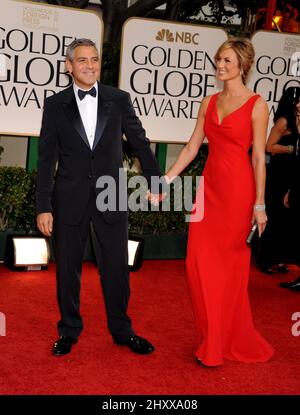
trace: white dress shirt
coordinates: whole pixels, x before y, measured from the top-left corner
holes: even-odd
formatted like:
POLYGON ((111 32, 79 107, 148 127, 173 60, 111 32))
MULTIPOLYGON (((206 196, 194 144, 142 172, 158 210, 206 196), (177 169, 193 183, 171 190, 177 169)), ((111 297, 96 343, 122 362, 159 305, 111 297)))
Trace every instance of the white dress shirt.
POLYGON ((80 114, 91 149, 93 148, 94 139, 95 135, 97 121, 98 101, 98 86, 97 82, 93 85, 96 89, 97 93, 96 97, 92 97, 91 95, 87 95, 81 100, 79 99, 78 94, 79 87, 73 82, 73 87, 76 100, 80 114))

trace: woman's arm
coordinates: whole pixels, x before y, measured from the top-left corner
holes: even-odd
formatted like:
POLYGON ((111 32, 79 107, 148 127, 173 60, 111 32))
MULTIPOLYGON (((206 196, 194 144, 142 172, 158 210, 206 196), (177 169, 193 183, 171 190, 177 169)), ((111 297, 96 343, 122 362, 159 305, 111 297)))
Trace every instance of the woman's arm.
POLYGON ((287 121, 285 118, 281 117, 275 123, 271 130, 267 143, 266 147, 266 151, 271 152, 269 153, 275 154, 292 153, 293 151, 293 146, 287 146, 278 144, 278 143, 280 139, 287 131, 287 121))
POLYGON ((255 103, 252 115, 253 142, 252 159, 252 164, 254 172, 256 188, 256 200, 254 206, 253 219, 255 219, 258 225, 259 235, 264 231, 267 219, 265 209, 265 200, 264 196, 265 192, 265 180, 266 176, 265 157, 265 146, 267 133, 268 119, 269 119, 268 112, 268 107, 263 98, 259 98, 255 103))
POLYGON ((199 109, 196 125, 191 137, 188 143, 184 147, 181 151, 172 167, 168 171, 165 176, 167 182, 170 182, 174 178, 180 174, 191 162, 195 158, 198 153, 200 147, 203 142, 205 136, 204 131, 204 127, 205 115, 210 98, 210 96, 204 98, 199 109))

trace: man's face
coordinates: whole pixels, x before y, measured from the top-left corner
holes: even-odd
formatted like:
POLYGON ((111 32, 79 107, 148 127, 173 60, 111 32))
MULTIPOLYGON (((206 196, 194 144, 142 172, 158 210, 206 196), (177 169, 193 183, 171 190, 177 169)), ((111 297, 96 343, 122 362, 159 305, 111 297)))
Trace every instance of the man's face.
POLYGON ((92 46, 77 46, 74 51, 74 58, 71 62, 68 58, 66 61, 66 66, 68 71, 72 74, 74 82, 81 88, 87 90, 91 88, 95 83, 98 79, 100 74, 100 66, 99 57, 96 49, 92 46))

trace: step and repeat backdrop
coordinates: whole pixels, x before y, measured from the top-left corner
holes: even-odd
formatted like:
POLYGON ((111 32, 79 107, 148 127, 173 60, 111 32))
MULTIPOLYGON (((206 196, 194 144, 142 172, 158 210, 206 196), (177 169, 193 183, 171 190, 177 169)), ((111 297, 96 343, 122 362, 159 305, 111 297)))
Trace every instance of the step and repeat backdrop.
MULTIPOLYGON (((223 87, 215 80, 214 55, 219 45, 227 39, 227 33, 219 28, 137 18, 131 18, 123 25, 119 87, 130 93, 137 114, 140 118, 147 132, 149 139, 154 142, 179 143, 187 142, 193 130, 199 106, 204 96, 212 94, 223 87)), ((95 13, 82 10, 50 6, 44 4, 2 0, 0 20, 0 135, 12 135, 39 136, 44 98, 70 85, 71 79, 66 73, 64 64, 67 46, 76 38, 81 37, 91 38, 96 43, 101 55, 103 39, 103 22, 95 13)), ((256 52, 256 60, 247 85, 266 99, 270 109, 270 125, 283 90, 290 86, 300 86, 300 35, 261 31, 254 33, 252 39, 256 52)))
POLYGON ((247 85, 256 92, 262 95, 268 103, 270 112, 270 125, 273 125, 273 116, 283 92, 289 87, 295 86, 300 87, 300 35, 278 33, 267 31, 258 31, 252 36, 252 40, 256 54, 255 64, 249 77, 247 85))
POLYGON ((215 92, 222 85, 217 85, 215 76, 214 57, 216 50, 227 38, 226 32, 218 28, 175 23, 165 21, 133 18, 124 23, 121 52, 120 88, 130 92, 135 109, 145 128, 148 136, 151 140, 161 142, 172 142, 185 143, 190 136, 193 130, 202 98, 215 92))

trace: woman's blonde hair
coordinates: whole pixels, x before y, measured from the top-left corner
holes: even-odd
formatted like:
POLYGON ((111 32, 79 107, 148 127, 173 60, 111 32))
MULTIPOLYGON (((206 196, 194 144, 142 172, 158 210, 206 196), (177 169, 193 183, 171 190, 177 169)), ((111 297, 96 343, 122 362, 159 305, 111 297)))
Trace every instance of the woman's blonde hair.
POLYGON ((220 53, 229 48, 233 49, 237 56, 239 64, 239 68, 241 69, 241 74, 243 83, 245 84, 250 69, 254 61, 255 55, 254 47, 249 39, 245 38, 236 38, 232 37, 223 43, 218 49, 216 53, 214 58, 215 60, 219 57, 220 53))

